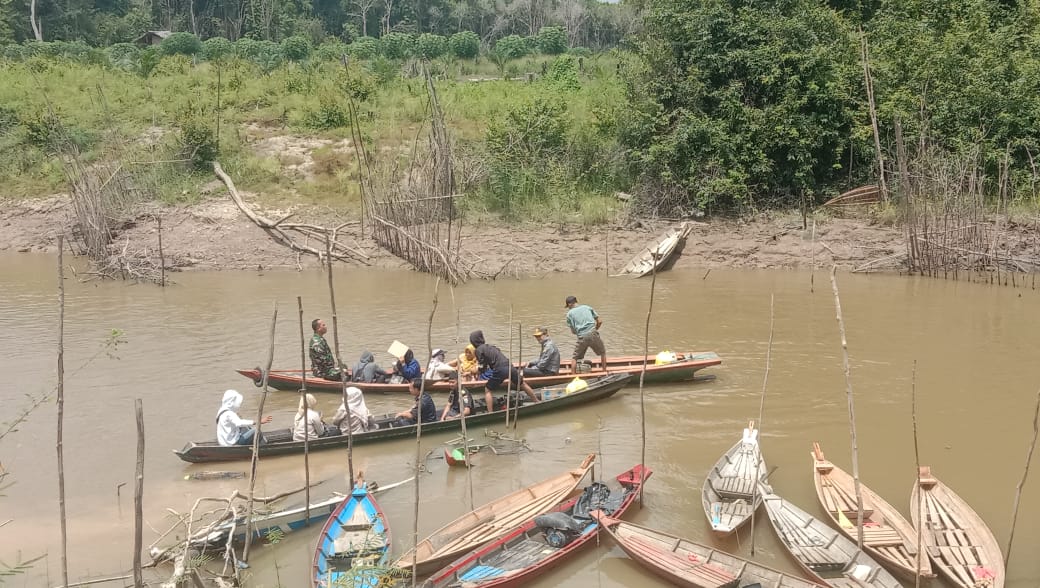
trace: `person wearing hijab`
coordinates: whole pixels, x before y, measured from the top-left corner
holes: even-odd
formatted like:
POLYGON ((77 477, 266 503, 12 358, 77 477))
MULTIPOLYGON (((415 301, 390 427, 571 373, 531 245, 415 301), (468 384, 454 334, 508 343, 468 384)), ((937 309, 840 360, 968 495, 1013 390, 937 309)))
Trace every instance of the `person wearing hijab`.
MULTIPOLYGON (((235 390, 226 390, 216 417, 217 433, 217 440, 220 446, 251 445, 257 432, 254 421, 247 419, 242 419, 237 413, 243 402, 243 396, 235 390)), ((261 418, 261 424, 266 424, 272 421, 272 416, 268 415, 261 418)))
POLYGON ((459 355, 457 360, 449 363, 457 368, 459 373, 464 381, 470 381, 478 379, 479 367, 475 354, 475 346, 468 344, 463 353, 459 355))
POLYGON ((375 362, 374 355, 368 350, 362 352, 358 363, 354 365, 352 374, 354 382, 367 383, 382 383, 386 382, 391 374, 380 368, 375 362))
MULTIPOLYGON (((356 387, 348 387, 346 391, 350 410, 350 423, 349 427, 352 433, 362 433, 376 428, 374 419, 365 402, 362 391, 356 387)), ((347 420, 348 414, 346 405, 341 403, 334 417, 332 422, 345 435, 348 425, 347 420)))
POLYGON ((311 394, 307 393, 300 400, 298 411, 294 420, 293 441, 302 441, 307 438, 312 439, 318 438, 326 435, 326 427, 321 418, 320 413, 315 409, 316 403, 315 397, 311 394))
POLYGON ((418 361, 414 359, 414 352, 409 348, 403 356, 394 364, 393 371, 394 375, 400 376, 404 382, 407 382, 422 377, 422 371, 418 361))

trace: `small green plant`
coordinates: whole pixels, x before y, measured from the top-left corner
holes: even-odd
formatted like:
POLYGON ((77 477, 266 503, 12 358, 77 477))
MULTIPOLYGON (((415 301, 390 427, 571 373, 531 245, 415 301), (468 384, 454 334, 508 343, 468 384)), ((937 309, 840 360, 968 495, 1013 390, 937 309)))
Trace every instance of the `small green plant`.
POLYGON ((136 46, 130 43, 117 43, 107 48, 108 59, 112 66, 127 71, 133 71, 137 69, 139 56, 141 52, 136 46))
POLYGON ((554 26, 552 27, 542 27, 539 32, 536 38, 536 43, 539 51, 545 54, 552 55, 556 55, 566 52, 568 44, 567 34, 563 27, 554 26))
POLYGON ((179 129, 180 153, 182 158, 189 161, 193 169, 199 170, 207 168, 216 158, 219 153, 219 146, 215 131, 209 120, 204 117, 201 109, 193 105, 189 105, 189 107, 177 117, 177 125, 179 129))
POLYGON ((321 61, 340 61, 346 55, 350 55, 350 50, 349 45, 337 40, 331 40, 323 43, 316 48, 314 54, 317 59, 321 61))
POLYGON ((356 58, 361 59, 370 59, 375 57, 380 54, 381 49, 380 40, 376 38, 366 36, 355 39, 349 46, 350 54, 356 58))
POLYGON ((234 45, 229 40, 222 37, 215 37, 205 40, 202 44, 202 53, 205 60, 212 61, 218 61, 223 59, 233 53, 234 49, 234 45))
POLYGON ((381 37, 380 42, 382 50, 382 54, 389 59, 402 59, 414 54, 415 46, 415 39, 411 34, 396 32, 392 32, 381 37))
POLYGON ((310 55, 312 48, 309 40, 301 36, 293 36, 283 40, 281 44, 281 51, 284 57, 290 61, 299 62, 305 60, 310 55))
POLYGON ((528 54, 528 45, 524 38, 518 35, 509 35, 498 40, 495 45, 495 52, 506 59, 518 59, 528 54))
POLYGON ((161 42, 159 46, 160 52, 164 55, 181 55, 192 56, 202 52, 202 44, 196 36, 190 33, 184 32, 177 32, 172 34, 161 42))
POLYGON ((577 91, 581 86, 578 74, 577 58, 564 55, 555 59, 550 65, 547 70, 544 80, 558 90, 569 91, 577 91))
POLYGON ((319 98, 318 107, 309 109, 304 113, 303 124, 307 127, 314 130, 328 130, 345 127, 351 124, 348 111, 341 101, 334 96, 324 92, 319 98))
POLYGON ((448 40, 445 36, 427 33, 423 33, 418 37, 416 45, 416 53, 420 56, 429 59, 433 59, 442 56, 448 52, 448 40))
POLYGON ((449 43, 450 49, 453 55, 461 59, 471 59, 479 56, 480 46, 480 38, 474 31, 462 31, 452 35, 449 39, 449 43))

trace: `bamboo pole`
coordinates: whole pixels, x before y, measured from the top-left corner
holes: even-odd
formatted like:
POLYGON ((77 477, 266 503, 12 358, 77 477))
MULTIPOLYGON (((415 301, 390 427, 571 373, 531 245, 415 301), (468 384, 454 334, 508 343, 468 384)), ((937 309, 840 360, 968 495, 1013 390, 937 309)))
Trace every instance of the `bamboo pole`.
MULTIPOLYGON (((306 405, 306 341, 304 329, 304 324, 302 302, 302 296, 297 296, 298 307, 299 327, 301 350, 301 383, 300 394, 301 400, 305 405, 305 418, 308 407, 306 405)), ((310 495, 309 444, 309 427, 305 427, 304 448, 305 497, 305 526, 309 524, 311 499, 310 495)))
MULTIPOLYGON (((644 331, 643 363, 641 368, 639 382, 640 415, 641 435, 641 447, 640 464, 645 466, 646 460, 646 420, 644 382, 648 359, 648 349, 649 331, 655 294, 657 259, 660 253, 660 245, 652 254, 654 259, 648 307, 644 331)), ((641 468, 641 480, 639 492, 639 498, 640 508, 642 508, 644 495, 643 487, 645 483, 645 468, 641 468)), ((577 372, 577 359, 574 366, 577 372)))
MULTIPOLYGON (((810 293, 814 293, 814 284, 815 262, 815 255, 816 251, 815 242, 816 224, 816 220, 814 217, 812 226, 811 243, 811 264, 810 287, 810 293)), ((772 294, 770 299, 772 300, 772 294)), ((772 307, 772 302, 771 303, 771 309, 772 307)))
MULTIPOLYGON (((523 347, 522 343, 523 339, 523 331, 522 322, 518 322, 518 327, 517 331, 518 337, 518 355, 517 364, 520 366, 524 366, 523 357, 523 347)), ((512 426, 514 433, 516 432, 519 416, 519 405, 517 405, 517 410, 512 422, 512 426)), ((523 367, 517 367, 520 374, 521 382, 523 375, 522 376, 523 367)), ((519 390, 518 392, 518 401, 519 399, 519 390)))
MULTIPOLYGON (((510 416, 512 384, 511 372, 512 368, 512 335, 513 313, 513 307, 511 302, 509 312, 508 327, 507 327, 509 335, 508 343, 509 359, 509 371, 506 378, 507 388, 505 407, 505 429, 508 431, 510 424, 510 416)), ((491 412, 493 407, 489 405, 488 412, 491 412)))
POLYGON ((57 368, 58 379, 57 394, 57 439, 56 443, 58 478, 60 527, 61 535, 61 565, 63 586, 68 586, 67 539, 65 489, 63 462, 64 377, 63 356, 64 313, 65 301, 63 261, 64 235, 58 235, 58 272, 59 306, 57 368))
MULTIPOLYGON (((412 553, 416 555, 419 535, 420 499, 420 469, 422 458, 421 448, 422 422, 422 412, 421 399, 425 391, 426 378, 421 376, 420 395, 417 400, 416 421, 416 449, 415 472, 414 515, 412 553)), ((435 290, 432 302, 432 307, 429 315, 427 329, 427 355, 432 354, 432 326, 438 303, 439 285, 442 278, 438 277, 435 283, 435 290)), ((415 579, 417 575, 417 564, 418 558, 413 555, 411 574, 411 586, 415 587, 415 579)), ((468 453, 465 458, 468 460, 468 453)), ((460 403, 460 411, 462 407, 460 403)))
POLYGON ((1018 512, 1022 491, 1027 479, 1029 468, 1040 431, 1040 391, 1038 391, 1036 407, 1034 411, 1033 426, 1033 437, 1029 447, 1022 477, 1016 488, 1010 532, 1007 545, 1005 552, 1005 569, 1010 558, 1014 536, 1017 520, 1018 512))
POLYGON ((142 551, 143 521, 143 492, 145 445, 144 421, 142 400, 139 398, 135 400, 135 409, 137 433, 137 445, 135 483, 134 514, 134 536, 133 569, 134 584, 135 588, 144 588, 145 584, 143 579, 141 555, 142 551))
POLYGON ((853 394, 850 372, 850 368, 846 333, 841 308, 838 286, 836 280, 836 265, 832 265, 831 274, 832 290, 835 298, 836 316, 839 327, 843 357, 843 364, 848 405, 852 451, 852 460, 855 495, 857 503, 857 544, 859 549, 863 549, 863 505, 860 482, 858 472, 858 445, 856 431, 853 394))
POLYGON ((160 260, 160 274, 161 278, 160 283, 160 287, 165 287, 165 262, 162 238, 162 221, 161 216, 157 215, 156 218, 157 222, 158 240, 158 245, 160 260))
MULTIPOLYGON (((468 392, 463 385, 461 371, 457 370, 456 374, 457 398, 459 402, 461 425, 464 447, 467 463, 467 478, 469 505, 469 511, 475 510, 473 502, 474 498, 472 473, 472 469, 469 465, 469 443, 463 394, 472 394, 472 392, 468 392)), ((457 307, 456 312, 456 344, 459 343, 460 320, 461 312, 457 307)), ((454 305, 454 289, 451 287, 452 299, 454 305)), ((461 368, 461 361, 458 367, 461 368)))
MULTIPOLYGON (((918 440, 916 406, 916 380, 917 360, 913 361, 911 406, 912 426, 914 443, 915 465, 918 490, 915 494, 917 498, 916 503, 911 506, 917 510, 917 519, 923 527, 924 522, 922 507, 923 503, 920 490, 921 478, 921 471, 918 440)), ((920 574, 922 557, 928 557, 922 553, 922 533, 920 529, 915 529, 916 533, 915 582, 915 588, 920 588, 921 580, 920 574)))
POLYGON ((246 538, 242 553, 242 560, 247 562, 253 533, 252 528, 254 522, 254 493, 258 460, 258 451, 262 434, 261 430, 263 418, 263 412, 268 392, 268 380, 273 361, 275 341, 275 331, 278 313, 277 304, 275 301, 269 334, 269 347, 266 368, 263 372, 262 383, 262 396, 258 407, 256 420, 254 424, 256 430, 253 439, 250 474, 250 479, 246 515, 246 538))
MULTIPOLYGON (((760 404, 757 424, 759 432, 759 442, 761 439, 762 421, 764 414, 764 408, 768 379, 771 363, 771 349, 773 340, 775 316, 774 307, 775 295, 771 292, 770 301, 770 327, 766 353, 766 361, 762 389, 760 397, 760 404)), ((758 509, 753 509, 751 515, 751 545, 750 550, 751 556, 755 556, 755 537, 756 539, 755 514, 758 509)), ((759 459, 761 453, 760 446, 757 442, 755 448, 754 468, 757 476, 759 459)), ((757 482, 753 485, 751 505, 755 504, 759 488, 759 484, 757 482)), ((815 219, 813 226, 815 232, 815 219)))
POLYGON ((352 426, 353 416, 347 396, 348 373, 341 359, 338 332, 338 316, 336 306, 333 282, 333 272, 331 252, 331 237, 326 236, 325 244, 326 248, 327 275, 332 315, 334 340, 336 360, 339 366, 342 386, 342 399, 346 413, 346 420, 348 424, 346 433, 348 437, 347 451, 348 467, 348 491, 352 492, 355 484, 355 479, 353 461, 353 439, 352 426))

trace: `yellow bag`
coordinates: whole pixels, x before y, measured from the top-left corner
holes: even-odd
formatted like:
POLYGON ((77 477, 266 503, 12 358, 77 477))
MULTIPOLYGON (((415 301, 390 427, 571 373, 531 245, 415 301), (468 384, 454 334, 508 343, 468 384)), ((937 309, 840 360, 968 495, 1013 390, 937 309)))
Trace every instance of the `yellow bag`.
POLYGON ((673 363, 678 360, 677 354, 668 350, 664 350, 657 354, 655 360, 655 365, 661 365, 673 363))
POLYGON ((588 383, 577 376, 574 380, 569 383, 566 387, 566 393, 569 394, 577 392, 588 388, 588 383))

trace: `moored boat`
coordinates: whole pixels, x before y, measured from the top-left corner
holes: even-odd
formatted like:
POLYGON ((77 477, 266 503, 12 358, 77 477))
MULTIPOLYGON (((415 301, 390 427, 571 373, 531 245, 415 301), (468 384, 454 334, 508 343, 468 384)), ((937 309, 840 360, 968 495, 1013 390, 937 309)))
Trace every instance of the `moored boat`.
POLYGON ((596 456, 590 453, 577 468, 541 481, 499 498, 468 512, 432 533, 399 558, 393 565, 405 573, 411 573, 414 566, 415 574, 419 576, 430 574, 452 560, 501 536, 524 522, 549 511, 568 498, 593 466, 596 456))
POLYGON ((743 430, 742 439, 729 449, 709 471, 702 488, 702 504, 713 533, 720 537, 727 537, 751 519, 752 513, 762 504, 762 497, 758 487, 766 481, 767 471, 758 442, 758 433, 753 421, 743 430))
POLYGON ((581 496, 566 501, 549 513, 530 519, 509 533, 479 549, 467 554, 434 573, 422 586, 426 588, 503 588, 520 586, 545 572, 564 558, 588 544, 597 534, 599 526, 589 513, 597 510, 611 516, 621 516, 635 500, 641 486, 653 472, 639 464, 616 477, 617 487, 611 488, 598 481, 585 488, 581 496))
MULTIPOLYGON (((512 418, 518 415, 525 417, 545 412, 551 412, 607 398, 613 395, 632 379, 629 374, 615 374, 588 380, 586 388, 568 393, 565 386, 543 388, 538 391, 545 400, 536 403, 524 402, 526 396, 522 393, 514 393, 509 410, 512 418)), ((252 445, 221 446, 214 440, 202 442, 190 442, 182 449, 173 451, 182 460, 195 463, 251 459, 252 445)), ((398 425, 394 414, 387 414, 374 419, 378 428, 353 435, 353 444, 371 443, 416 436, 416 425, 398 425)), ((265 442, 258 446, 258 453, 262 457, 303 453, 304 441, 292 441, 292 429, 277 429, 263 432, 265 442)), ((466 418, 467 425, 480 424, 504 419, 505 408, 487 412, 482 399, 474 399, 476 413, 466 418)), ((346 447, 348 442, 348 436, 344 434, 332 436, 309 439, 309 451, 346 447)), ((461 431, 461 419, 423 423, 422 427, 424 434, 461 431)))
MULTIPOLYGON (((558 375, 530 377, 524 379, 534 388, 568 383, 575 377, 590 378, 616 373, 626 373, 638 376, 643 368, 644 358, 646 362, 645 383, 681 382, 695 379, 697 372, 705 368, 721 364, 722 360, 714 351, 676 353, 673 361, 657 363, 657 356, 630 356, 608 357, 608 371, 602 371, 596 363, 590 370, 579 369, 576 373, 573 360, 562 360, 558 375)), ((268 375, 268 387, 280 390, 298 391, 303 383, 302 371, 298 370, 271 370, 268 375)), ((408 383, 375 383, 349 382, 350 386, 358 387, 364 392, 407 393, 408 383)), ((342 383, 338 381, 313 378, 308 371, 306 382, 308 391, 342 392, 342 383)), ((426 381, 426 391, 433 393, 448 393, 454 389, 455 383, 446 381, 426 381)), ((251 379, 257 387, 261 386, 263 373, 260 368, 235 370, 240 374, 251 379)), ((463 382, 467 389, 475 391, 482 390, 486 383, 481 380, 463 382)))
POLYGON ((889 572, 853 543, 828 525, 763 487, 763 501, 774 529, 788 551, 812 578, 837 588, 853 587, 864 588, 902 588, 900 582, 889 572))
POLYGON ((357 483, 348 497, 344 498, 323 527, 316 545, 311 577, 312 586, 320 588, 331 588, 335 586, 352 586, 358 588, 372 588, 383 585, 390 545, 390 530, 383 513, 363 481, 357 483))
POLYGON ((822 588, 819 584, 779 571, 693 541, 645 527, 625 522, 594 512, 603 529, 622 549, 629 557, 659 576, 678 586, 689 588, 729 588, 758 586, 762 588, 822 588))
POLYGON ((687 239, 694 227, 693 223, 683 222, 677 227, 671 229, 648 245, 639 253, 631 259, 617 275, 630 275, 636 277, 641 277, 656 272, 662 272, 670 269, 681 254, 685 246, 687 239))
POLYGON ((854 541, 858 541, 859 526, 863 527, 863 545, 865 550, 880 563, 889 567, 898 577, 911 581, 918 575, 927 580, 935 576, 927 555, 922 553, 918 558, 917 533, 912 525, 891 505, 861 482, 860 489, 863 505, 863 520, 860 524, 853 477, 827 460, 818 443, 814 443, 812 453, 814 482, 820 503, 841 532, 854 541))
POLYGON ((1000 547, 988 526, 970 505, 932 474, 929 467, 923 466, 920 471, 919 483, 915 483, 911 494, 910 511, 914 525, 922 535, 922 542, 936 569, 947 579, 962 588, 1003 588, 1005 580, 1005 567, 1000 547), (921 513, 917 510, 920 499, 921 513))

